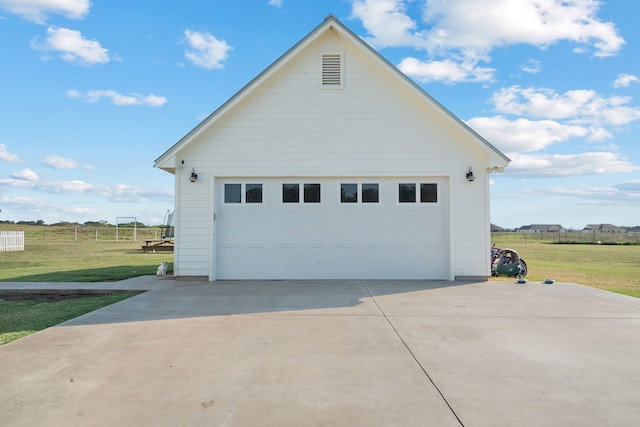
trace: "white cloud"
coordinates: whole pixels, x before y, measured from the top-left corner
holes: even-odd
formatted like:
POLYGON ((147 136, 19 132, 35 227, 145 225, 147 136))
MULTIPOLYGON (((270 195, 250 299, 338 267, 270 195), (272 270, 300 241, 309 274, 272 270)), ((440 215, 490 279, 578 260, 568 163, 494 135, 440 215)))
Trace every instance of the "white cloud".
POLYGON ((67 90, 67 96, 73 98, 82 98, 89 102, 94 103, 103 98, 107 98, 111 99, 112 103, 117 106, 131 106, 136 105, 158 107, 164 105, 168 100, 164 97, 151 94, 146 96, 139 94, 123 95, 113 90, 91 90, 84 93, 77 90, 67 90))
POLYGON ((404 73, 417 79, 422 82, 440 81, 446 84, 461 82, 480 82, 493 80, 495 69, 491 68, 478 66, 478 62, 465 59, 459 61, 455 61, 451 59, 445 59, 441 61, 432 60, 426 61, 421 61, 415 58, 409 57, 404 59, 398 64, 398 68, 404 73))
POLYGON ((274 6, 280 8, 282 4, 282 0, 269 0, 268 4, 271 6, 274 6))
POLYGON ((520 66, 520 69, 525 72, 532 74, 538 74, 541 70, 542 69, 541 62, 537 60, 532 59, 528 59, 524 64, 520 66))
POLYGON ((189 48, 185 53, 185 57, 195 65, 202 68, 209 69, 222 69, 232 47, 227 44, 225 40, 220 40, 208 33, 193 31, 188 29, 184 32, 189 48))
POLYGON ((27 168, 17 172, 10 175, 13 178, 18 180, 29 181, 37 181, 38 179, 38 175, 32 170, 27 168))
POLYGON ((82 181, 75 180, 71 181, 43 181, 36 178, 35 180, 18 179, 14 178, 10 179, 0 179, 0 185, 4 185, 9 187, 31 189, 44 192, 53 193, 80 193, 89 191, 97 188, 93 185, 82 181))
POLYGON ((103 48, 98 41, 85 39, 79 31, 63 28, 47 28, 47 37, 44 43, 39 43, 37 39, 32 43, 32 48, 45 52, 51 52, 59 54, 64 61, 74 64, 89 66, 108 63, 111 59, 107 49, 103 48))
MULTIPOLYGON (((616 53, 625 43, 613 23, 600 21, 597 16, 600 3, 593 0, 578 0, 570 2, 562 0, 547 0, 539 2, 522 0, 426 0, 422 23, 417 23, 407 13, 407 0, 352 0, 352 16, 361 20, 370 36, 366 41, 379 48, 405 46, 427 51, 429 59, 405 58, 400 66, 405 73, 424 81, 443 80, 450 83, 461 81, 484 81, 493 79, 493 69, 479 66, 480 62, 490 62, 490 52, 498 47, 522 44, 528 44, 543 48, 561 41, 570 41, 595 48, 594 55, 600 57, 610 56, 616 53), (453 76, 443 74, 446 69, 453 70, 453 76)), ((522 69, 530 73, 539 71, 539 63, 531 62, 522 69)))
POLYGON ((615 186, 617 188, 621 190, 637 193, 640 197, 640 180, 636 180, 634 181, 630 181, 619 184, 615 186))
POLYGON ((114 184, 105 189, 104 196, 113 202, 144 202, 150 199, 173 199, 173 190, 164 190, 136 187, 123 184, 114 184))
POLYGON ((93 166, 84 166, 75 160, 70 158, 66 158, 62 156, 56 155, 50 155, 44 158, 43 165, 56 169, 93 169, 93 166))
POLYGON ((41 199, 18 196, 3 196, 0 200, 3 204, 16 210, 18 210, 22 213, 28 210, 34 211, 38 211, 37 215, 53 212, 62 213, 79 214, 89 216, 94 216, 99 212, 93 209, 73 206, 63 203, 59 203, 41 199))
POLYGON ((20 210, 25 209, 30 209, 48 207, 56 207, 59 205, 55 204, 55 205, 50 202, 39 199, 31 198, 20 196, 3 196, 0 200, 3 204, 20 210))
POLYGON ((623 73, 618 75, 617 79, 613 82, 613 86, 616 88, 624 87, 628 87, 631 83, 636 83, 640 81, 640 80, 637 76, 629 74, 623 73))
MULTIPOLYGON (((533 189, 522 189, 517 196, 528 198, 537 197, 547 198, 550 197, 561 197, 564 202, 571 198, 581 200, 576 206, 602 206, 609 209, 613 206, 619 206, 636 207, 640 202, 640 192, 627 191, 616 185, 612 187, 588 187, 574 188, 552 187, 533 189)), ((584 212, 584 207, 580 209, 584 212)))
POLYGON ((555 144, 562 143, 578 137, 589 142, 601 142, 614 137, 608 127, 620 126, 640 119, 640 108, 626 106, 632 99, 627 97, 605 97, 592 90, 572 90, 560 94, 551 89, 541 88, 522 88, 517 85, 496 91, 491 99, 497 112, 520 117, 514 119, 501 115, 490 117, 477 117, 466 121, 470 126, 512 159, 508 169, 509 175, 545 177, 628 172, 640 170, 618 154, 615 146, 606 148, 601 145, 599 149, 608 151, 575 154, 525 154, 541 151, 555 144))
POLYGON ((493 0, 489 3, 485 0, 427 0, 424 17, 425 21, 434 25, 426 35, 432 48, 443 47, 489 51, 495 47, 519 44, 527 44, 543 47, 565 40, 588 45, 592 44, 597 49, 595 56, 609 56, 615 54, 624 44, 613 23, 600 21, 597 16, 600 2, 591 0, 577 0, 569 2, 562 0, 549 0, 534 2, 527 0, 493 0))
POLYGON ((509 168, 505 170, 505 174, 520 176, 551 177, 583 175, 597 175, 611 173, 625 173, 640 170, 640 167, 635 166, 616 153, 606 152, 587 152, 578 154, 535 154, 531 155, 525 154, 513 155, 509 168))
POLYGON ((598 141, 613 137, 606 129, 566 124, 551 120, 540 120, 536 121, 522 118, 511 120, 502 116, 480 117, 469 119, 466 123, 487 140, 509 156, 513 157, 514 153, 539 151, 553 144, 563 142, 573 138, 585 138, 598 141))
POLYGON ((19 160, 18 156, 12 153, 8 152, 6 147, 4 144, 0 144, 0 161, 8 163, 14 163, 19 162, 19 160))
POLYGON ((70 181, 41 181, 36 184, 34 188, 40 191, 46 192, 61 193, 61 192, 68 193, 84 193, 92 191, 98 188, 94 185, 83 181, 77 180, 72 180, 70 181))
POLYGON ((512 86, 507 88, 503 88, 493 94, 491 100, 494 104, 496 112, 516 115, 561 120, 567 120, 571 123, 578 124, 589 124, 598 126, 611 125, 617 126, 626 124, 640 119, 640 108, 626 106, 631 102, 633 98, 617 96, 605 97, 592 90, 571 90, 559 95, 554 90, 545 88, 522 88, 518 86, 512 86))
POLYGON ((137 187, 121 184, 114 184, 106 186, 102 185, 96 185, 79 180, 59 181, 52 181, 40 180, 35 173, 27 169, 12 175, 12 177, 7 179, 0 179, 0 186, 31 190, 46 193, 80 194, 109 200, 109 201, 118 203, 141 202, 147 202, 153 199, 158 200, 165 200, 173 201, 174 193, 172 190, 137 187))
POLYGON ((373 37, 366 39, 372 44, 379 47, 408 46, 419 47, 426 47, 426 40, 420 34, 416 33, 417 25, 406 13, 406 8, 403 0, 356 0, 352 2, 352 15, 361 20, 364 26, 373 37))
POLYGON ((61 15, 71 19, 81 19, 88 13, 90 6, 90 0, 0 0, 0 8, 9 12, 20 16, 30 21, 40 24, 44 23, 48 15, 61 15))

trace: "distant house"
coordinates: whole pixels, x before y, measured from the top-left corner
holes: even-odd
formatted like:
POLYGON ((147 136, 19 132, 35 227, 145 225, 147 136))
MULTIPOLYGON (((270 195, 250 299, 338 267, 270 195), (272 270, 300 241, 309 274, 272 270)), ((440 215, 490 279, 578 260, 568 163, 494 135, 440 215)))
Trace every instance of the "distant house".
POLYGON ((502 227, 496 225, 492 223, 491 222, 490 227, 491 232, 502 232, 506 231, 506 229, 502 227))
POLYGON ((640 226, 635 226, 627 229, 626 232, 631 233, 640 233, 640 226))
POLYGON ((555 233, 566 232, 567 230, 559 224, 530 224, 532 225, 526 225, 518 228, 514 230, 517 232, 526 233, 555 233))
POLYGON ((626 232, 626 228, 622 227, 618 227, 614 225, 610 224, 588 224, 583 228, 582 232, 603 233, 622 233, 626 232))
POLYGON ((174 275, 180 277, 205 276, 210 280, 227 279, 455 279, 491 276, 486 252, 491 243, 489 224, 489 174, 507 167, 509 159, 399 71, 331 15, 326 20, 156 160, 155 166, 175 175, 175 231, 174 275))

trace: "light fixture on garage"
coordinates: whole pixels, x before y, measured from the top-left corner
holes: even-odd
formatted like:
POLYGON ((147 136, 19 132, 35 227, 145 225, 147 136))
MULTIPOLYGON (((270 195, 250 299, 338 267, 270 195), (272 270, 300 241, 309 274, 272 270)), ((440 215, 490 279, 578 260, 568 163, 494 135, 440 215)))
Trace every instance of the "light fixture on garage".
POLYGON ((472 168, 470 166, 466 175, 466 179, 471 182, 474 181, 475 177, 474 177, 472 168))
POLYGON ((193 168, 191 174, 189 178, 190 182, 196 182, 198 178, 198 175, 196 174, 194 169, 193 168))

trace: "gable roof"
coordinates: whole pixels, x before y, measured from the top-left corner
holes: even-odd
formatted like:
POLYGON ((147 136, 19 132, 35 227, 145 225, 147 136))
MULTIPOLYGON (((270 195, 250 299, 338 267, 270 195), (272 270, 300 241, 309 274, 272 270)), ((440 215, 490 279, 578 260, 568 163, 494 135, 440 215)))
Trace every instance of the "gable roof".
POLYGON ((624 229, 624 228, 616 226, 612 224, 605 223, 603 224, 588 224, 584 227, 583 231, 620 231, 624 229))
POLYGON ((414 90, 436 109, 447 120, 475 140, 489 152, 491 161, 490 172, 500 171, 510 162, 509 158, 477 133, 443 106, 381 55, 359 37, 340 22, 332 13, 324 21, 228 100, 159 157, 155 161, 154 166, 173 173, 175 169, 175 155, 214 123, 229 110, 243 99, 254 89, 276 72, 300 51, 316 40, 326 32, 333 30, 348 40, 363 52, 386 68, 397 78, 414 90))
POLYGON ((516 231, 522 231, 551 232, 555 232, 560 231, 565 229, 561 225, 557 224, 531 224, 529 225, 522 226, 516 229, 516 231))

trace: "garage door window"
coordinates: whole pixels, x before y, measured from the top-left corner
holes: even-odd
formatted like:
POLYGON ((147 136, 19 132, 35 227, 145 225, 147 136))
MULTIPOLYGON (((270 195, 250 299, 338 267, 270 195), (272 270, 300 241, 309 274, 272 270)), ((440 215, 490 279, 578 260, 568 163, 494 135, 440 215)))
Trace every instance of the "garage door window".
POLYGON ((375 183, 362 183, 362 203, 379 203, 379 184, 375 183))
POLYGON ((420 186, 420 199, 421 203, 438 203, 437 184, 433 183, 421 183, 420 186))
POLYGON ((320 192, 320 184, 304 184, 304 203, 320 203, 321 199, 320 192))
POLYGON ((300 203, 301 199, 305 203, 321 203, 321 184, 317 183, 307 183, 303 184, 293 183, 282 184, 282 199, 283 203, 300 203), (302 196, 300 193, 302 189, 302 196))
POLYGON ((253 184, 247 183, 245 186, 245 199, 246 203, 262 203, 262 184, 253 184))
POLYGON ((262 203, 262 184, 256 183, 249 183, 245 184, 235 183, 224 184, 224 203, 228 204, 253 203, 262 203))
POLYGON ((400 203, 416 203, 416 184, 412 183, 400 183, 399 186, 399 199, 398 199, 400 203))
POLYGON ((340 198, 341 203, 357 203, 361 200, 362 203, 379 203, 379 184, 375 183, 364 183, 360 184, 356 183, 342 183, 340 189, 341 193, 340 198))
POLYGON ((345 183, 341 185, 341 203, 358 203, 358 184, 352 183, 345 183))
POLYGON ((225 184, 225 190, 224 199, 225 203, 241 203, 241 194, 242 196, 241 184, 225 184))
POLYGON ((283 199, 283 203, 300 203, 299 184, 283 184, 282 187, 283 199))
POLYGON ((421 203, 438 203, 438 190, 437 183, 422 183, 418 184, 410 183, 400 183, 399 186, 398 199, 399 203, 417 203, 418 201, 421 203))

